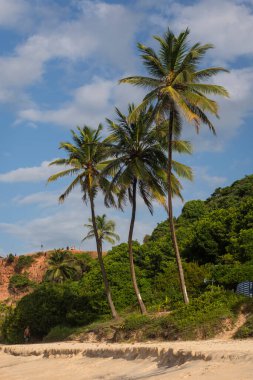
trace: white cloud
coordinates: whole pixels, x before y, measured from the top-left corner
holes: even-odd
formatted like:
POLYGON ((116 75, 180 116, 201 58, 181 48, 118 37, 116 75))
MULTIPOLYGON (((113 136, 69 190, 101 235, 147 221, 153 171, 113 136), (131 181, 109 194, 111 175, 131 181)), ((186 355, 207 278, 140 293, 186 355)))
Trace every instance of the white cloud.
POLYGON ((210 175, 208 172, 208 168, 203 166, 195 166, 193 169, 197 181, 203 181, 207 183, 207 185, 213 188, 215 188, 225 184, 227 180, 227 178, 222 176, 218 176, 210 175))
POLYGON ((22 243, 28 247, 28 250, 38 250, 41 243, 44 245, 45 249, 50 248, 58 248, 75 244, 79 241, 80 242, 82 235, 81 221, 76 212, 71 211, 66 215, 60 212, 52 216, 37 218, 27 222, 23 221, 17 222, 16 224, 0 223, 1 230, 22 241, 22 243))
MULTIPOLYGON (((61 60, 64 67, 64 61, 73 62, 93 59, 98 66, 98 70, 105 70, 107 65, 112 70, 116 68, 122 70, 133 67, 134 58, 133 51, 134 42, 133 38, 138 26, 138 16, 133 13, 124 6, 110 3, 86 1, 79 3, 83 5, 76 18, 65 20, 64 17, 52 25, 48 24, 46 18, 47 14, 41 13, 45 18, 45 26, 33 34, 30 34, 26 41, 16 47, 13 53, 8 56, 0 56, 0 82, 1 84, 0 101, 4 102, 13 101, 17 93, 42 80, 47 70, 47 64, 55 59, 61 60)), ((39 10, 35 7, 37 14, 39 10)))
POLYGON ((143 98, 144 94, 143 90, 135 88, 131 86, 118 85, 116 80, 105 80, 101 78, 94 78, 91 83, 83 85, 74 91, 72 101, 68 102, 57 109, 47 110, 36 108, 28 108, 20 111, 18 116, 19 118, 18 123, 21 121, 28 121, 34 123, 38 122, 55 124, 68 127, 73 127, 77 125, 82 126, 84 123, 90 125, 95 126, 104 121, 104 117, 113 117, 113 113, 114 105, 125 111, 128 102, 133 102, 137 103, 143 98))
POLYGON ((215 46, 215 50, 212 56, 214 60, 222 62, 230 61, 242 55, 253 55, 253 46, 249 41, 249 36, 253 36, 253 22, 252 5, 245 1, 225 0, 200 0, 187 5, 174 1, 169 5, 164 3, 161 11, 153 16, 152 21, 164 29, 169 26, 176 33, 188 27, 191 29, 191 41, 199 41, 203 43, 212 42, 215 46))
MULTIPOLYGON (((40 250, 40 245, 43 244, 44 249, 48 249, 64 247, 74 245, 79 248, 90 250, 95 250, 95 241, 89 240, 82 244, 81 241, 86 232, 84 225, 90 217, 90 210, 89 205, 85 205, 82 201, 80 192, 76 189, 62 205, 58 205, 56 210, 48 209, 48 215, 40 216, 30 220, 20 220, 14 223, 0 223, 0 230, 20 241, 20 245, 24 247, 24 252, 40 250)), ((105 213, 109 219, 113 219, 116 223, 116 232, 121 236, 121 242, 126 242, 127 240, 130 220, 129 216, 130 208, 128 204, 125 214, 112 208, 108 209, 104 206, 102 196, 98 195, 95 204, 98 215, 105 213)), ((151 233, 158 220, 165 217, 165 213, 159 215, 155 218, 151 216, 146 208, 139 207, 137 211, 137 219, 135 224, 134 239, 138 239, 140 243, 145 235, 151 233)), ((53 194, 36 193, 23 198, 16 199, 25 207, 32 206, 35 204, 44 204, 52 201, 53 194)), ((111 244, 105 243, 103 249, 109 249, 111 244)), ((11 243, 9 241, 9 250, 12 250, 11 243)), ((160 214, 161 208, 158 209, 156 214, 160 214)), ((57 199, 54 203, 57 205, 57 199)))
POLYGON ((27 2, 23 0, 0 0, 0 26, 9 27, 21 23, 25 16, 27 16, 28 11, 29 7, 27 2))
POLYGON ((46 207, 56 205, 58 200, 59 195, 54 192, 37 192, 39 193, 35 193, 25 196, 18 196, 13 199, 14 203, 22 206, 31 205, 37 205, 41 207, 46 207))
POLYGON ((29 167, 21 168, 16 169, 9 172, 0 174, 0 182, 5 183, 30 182, 33 183, 38 182, 45 181, 49 178, 48 177, 60 170, 59 169, 55 167, 49 166, 50 161, 43 161, 40 166, 29 167))

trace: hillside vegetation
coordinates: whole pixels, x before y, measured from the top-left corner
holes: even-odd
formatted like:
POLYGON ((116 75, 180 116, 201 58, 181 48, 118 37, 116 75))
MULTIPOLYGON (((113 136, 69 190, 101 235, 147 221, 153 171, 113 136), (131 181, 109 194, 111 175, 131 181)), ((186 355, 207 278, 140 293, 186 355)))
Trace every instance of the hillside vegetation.
POLYGON ((233 323, 238 313, 244 310, 250 318, 237 334, 238 337, 252 336, 252 317, 253 305, 250 299, 236 295, 234 291, 238 282, 249 280, 253 281, 253 174, 226 187, 217 189, 206 201, 196 200, 185 203, 181 214, 176 220, 177 235, 183 259, 183 264, 190 301, 189 305, 183 305, 175 259, 173 252, 167 221, 158 224, 150 236, 146 236, 143 244, 135 242, 133 246, 138 284, 149 312, 148 317, 137 314, 138 306, 131 282, 128 257, 128 248, 126 242, 114 247, 103 257, 116 307, 121 313, 121 321, 111 322, 98 261, 93 258, 82 264, 82 274, 78 278, 64 278, 59 282, 46 279, 36 286, 32 292, 21 299, 14 308, 9 308, 2 323, 2 335, 7 342, 21 342, 24 328, 29 324, 34 340, 46 339, 50 340, 62 339, 74 333, 82 333, 85 340, 89 332, 95 332, 97 336, 115 340, 138 339, 188 339, 212 337, 224 328, 228 319, 233 323))

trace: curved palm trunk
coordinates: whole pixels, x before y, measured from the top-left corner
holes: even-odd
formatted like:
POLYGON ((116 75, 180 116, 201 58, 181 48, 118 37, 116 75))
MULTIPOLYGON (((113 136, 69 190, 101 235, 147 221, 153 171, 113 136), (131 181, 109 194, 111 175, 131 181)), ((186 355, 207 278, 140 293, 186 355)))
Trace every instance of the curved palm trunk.
POLYGON ((133 183, 133 196, 132 209, 132 213, 129 232, 128 239, 129 258, 130 264, 130 269, 132 281, 134 289, 139 305, 142 314, 147 314, 147 311, 144 303, 141 296, 137 283, 135 271, 133 254, 132 245, 133 232, 135 220, 136 210, 136 192, 137 180, 135 179, 133 183))
POLYGON ((99 240, 96 222, 95 211, 93 196, 89 193, 90 202, 92 219, 93 227, 96 241, 98 258, 102 275, 105 289, 107 298, 111 311, 111 313, 114 319, 118 319, 119 317, 114 305, 107 276, 106 271, 104 265, 102 254, 102 245, 101 245, 99 240))
POLYGON ((170 114, 169 126, 168 135, 168 166, 167 170, 168 170, 167 174, 168 196, 168 213, 170 229, 173 246, 176 257, 177 265, 178 267, 180 284, 183 296, 184 301, 187 305, 189 302, 189 300, 185 283, 183 268, 178 245, 173 218, 172 197, 171 177, 172 167, 172 147, 173 125, 173 111, 171 111, 170 114))

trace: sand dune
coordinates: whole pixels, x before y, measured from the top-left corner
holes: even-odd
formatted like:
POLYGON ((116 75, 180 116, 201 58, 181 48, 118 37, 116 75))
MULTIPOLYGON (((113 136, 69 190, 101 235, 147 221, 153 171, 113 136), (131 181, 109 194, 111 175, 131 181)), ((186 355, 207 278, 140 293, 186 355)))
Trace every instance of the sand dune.
POLYGON ((212 340, 208 341, 181 342, 120 344, 82 343, 69 342, 59 343, 30 345, 0 346, 0 380, 96 380, 100 379, 113 380, 170 379, 177 380, 181 379, 232 380, 253 380, 253 340, 241 341, 231 341, 212 340))

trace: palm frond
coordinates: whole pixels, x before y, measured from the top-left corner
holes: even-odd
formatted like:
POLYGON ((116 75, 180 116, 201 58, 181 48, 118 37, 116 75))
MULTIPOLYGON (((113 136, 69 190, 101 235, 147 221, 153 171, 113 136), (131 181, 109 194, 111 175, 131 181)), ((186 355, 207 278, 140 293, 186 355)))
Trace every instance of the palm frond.
POLYGON ((60 194, 59 201, 61 203, 63 203, 67 197, 78 184, 80 184, 81 179, 81 175, 80 175, 76 177, 67 188, 61 196, 60 194))
POLYGON ((221 72, 224 72, 229 73, 229 70, 222 67, 209 67, 195 72, 191 74, 192 79, 194 82, 199 81, 204 79, 208 79, 216 75, 221 72))
POLYGON ((71 175, 73 175, 79 172, 79 169, 69 169, 65 170, 61 172, 59 172, 50 176, 47 181, 49 182, 53 182, 59 179, 60 178, 71 175))
POLYGON ((194 83, 187 83, 187 87, 194 90, 198 91, 204 94, 208 94, 217 95, 225 97, 229 97, 229 94, 227 90, 222 86, 212 84, 194 83))
POLYGON ((179 140, 176 140, 172 141, 172 149, 177 152, 180 153, 188 154, 192 154, 192 145, 189 141, 179 140))
POLYGON ((193 174, 192 169, 188 166, 178 162, 174 160, 173 159, 172 166, 172 167, 176 174, 180 177, 187 179, 191 181, 193 180, 193 174))

